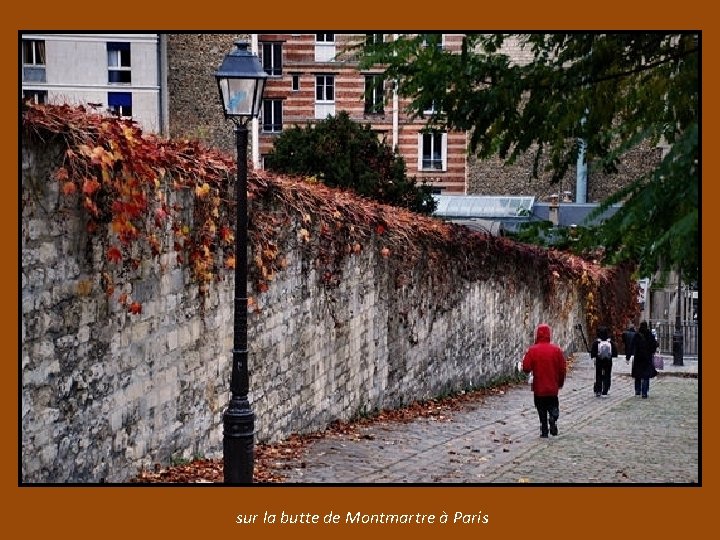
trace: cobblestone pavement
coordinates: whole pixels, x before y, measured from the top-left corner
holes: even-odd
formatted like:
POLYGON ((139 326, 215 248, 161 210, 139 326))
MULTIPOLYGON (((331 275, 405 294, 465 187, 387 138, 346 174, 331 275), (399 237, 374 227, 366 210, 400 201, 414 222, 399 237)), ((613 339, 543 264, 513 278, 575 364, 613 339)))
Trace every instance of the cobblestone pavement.
POLYGON ((588 354, 579 354, 560 394, 559 436, 546 439, 539 438, 539 422, 529 386, 523 385, 500 395, 493 395, 441 419, 421 419, 408 423, 377 423, 360 430, 359 436, 319 439, 308 446, 304 467, 287 470, 286 482, 313 483, 587 483, 699 483, 698 360, 686 360, 683 367, 672 366, 672 358, 665 358, 666 369, 652 381, 648 400, 636 397, 628 366, 622 357, 614 362, 612 385, 608 396, 598 398, 593 395, 594 366, 588 354))

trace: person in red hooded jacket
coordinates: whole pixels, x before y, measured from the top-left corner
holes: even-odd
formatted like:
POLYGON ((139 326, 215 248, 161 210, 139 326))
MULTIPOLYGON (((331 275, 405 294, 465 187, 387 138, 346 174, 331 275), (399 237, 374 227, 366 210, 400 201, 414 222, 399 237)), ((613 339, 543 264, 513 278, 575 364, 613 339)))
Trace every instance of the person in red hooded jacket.
POLYGON ((536 341, 527 351, 522 362, 522 371, 533 375, 532 387, 534 395, 534 403, 538 413, 541 425, 541 437, 547 438, 549 433, 553 435, 558 435, 557 422, 559 415, 559 390, 563 387, 566 374, 566 362, 564 354, 561 348, 551 341, 551 327, 546 324, 539 324, 536 331, 536 341))

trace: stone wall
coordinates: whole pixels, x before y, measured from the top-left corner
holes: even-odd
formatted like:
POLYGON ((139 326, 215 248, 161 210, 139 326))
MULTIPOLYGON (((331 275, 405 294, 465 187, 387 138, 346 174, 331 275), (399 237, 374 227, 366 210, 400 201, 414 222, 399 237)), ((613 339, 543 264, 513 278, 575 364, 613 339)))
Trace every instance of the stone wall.
MULTIPOLYGON (((550 183, 552 173, 543 171, 544 163, 538 168, 538 178, 532 178, 532 169, 534 154, 526 153, 518 158, 514 164, 508 166, 498 157, 480 159, 475 156, 470 157, 468 161, 468 195, 532 195, 541 200, 549 200, 549 196, 567 191, 570 195, 571 200, 576 201, 576 166, 571 166, 559 183, 550 183)), ((662 149, 645 144, 626 152, 622 157, 615 173, 604 173, 600 167, 589 165, 587 176, 587 195, 586 202, 601 202, 611 194, 626 186, 641 176, 655 169, 660 163, 662 149)))
POLYGON ((166 34, 167 44, 167 78, 169 113, 170 137, 175 139, 185 137, 202 141, 209 146, 235 152, 235 139, 232 122, 223 120, 223 112, 214 73, 220 65, 226 55, 234 49, 234 42, 239 39, 249 40, 249 34, 207 34, 184 34, 166 34))
POLYGON ((204 454, 221 444, 221 430, 217 427, 227 395, 225 376, 229 371, 232 342, 232 292, 229 286, 214 288, 202 307, 196 286, 189 285, 188 271, 176 265, 174 254, 161 256, 158 260, 147 259, 137 271, 122 270, 127 282, 124 292, 143 304, 142 314, 132 315, 114 299, 107 298, 102 287, 101 261, 106 257, 100 246, 88 238, 78 207, 66 204, 58 192, 58 182, 49 179, 49 170, 57 147, 34 147, 23 140, 22 166, 21 287, 22 479, 28 481, 121 481, 134 474, 138 467, 182 455, 204 454))
MULTIPOLYGON (((174 256, 148 257, 138 269, 122 269, 125 292, 143 304, 142 313, 134 315, 104 294, 104 252, 98 241, 87 237, 79 209, 62 198, 50 173, 62 153, 48 142, 40 147, 23 138, 22 168, 21 471, 24 482, 123 482, 134 476, 139 468, 195 456, 218 457, 222 454, 222 414, 228 401, 232 340, 232 279, 216 283, 202 302, 187 270, 177 265, 174 256)), ((316 277, 315 262, 302 242, 291 239, 283 248, 289 265, 275 277, 268 292, 258 296, 249 317, 250 400, 256 414, 257 442, 277 441, 292 433, 320 430, 330 421, 481 385, 512 374, 514 364, 532 341, 535 324, 548 321, 554 328, 556 341, 572 351, 575 325, 585 319, 579 292, 561 282, 550 299, 539 282, 468 281, 450 264, 445 273, 452 283, 451 293, 439 293, 432 276, 419 267, 406 285, 396 286, 396 259, 382 257, 376 238, 359 254, 346 258, 339 286, 326 286, 316 277)))

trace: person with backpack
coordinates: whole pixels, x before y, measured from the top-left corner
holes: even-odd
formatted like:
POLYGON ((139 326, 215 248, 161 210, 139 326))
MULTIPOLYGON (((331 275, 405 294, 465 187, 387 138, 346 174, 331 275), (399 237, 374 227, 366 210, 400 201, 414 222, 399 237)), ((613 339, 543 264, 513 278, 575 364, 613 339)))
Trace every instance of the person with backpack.
POLYGON ((533 381, 532 388, 534 396, 534 402, 541 424, 541 438, 548 438, 548 433, 554 436, 558 435, 557 421, 559 417, 559 390, 563 387, 566 374, 566 363, 565 356, 561 348, 551 341, 551 327, 546 324, 538 324, 536 331, 535 343, 529 347, 522 360, 521 366, 522 372, 533 374, 533 381))
POLYGON ((617 346, 614 341, 610 338, 608 328, 604 326, 599 326, 597 333, 597 338, 593 343, 590 353, 595 362, 596 374, 595 381, 593 389, 597 397, 607 395, 611 384, 612 360, 618 356, 617 346))
POLYGON ((656 339, 648 328, 647 322, 643 321, 640 325, 639 329, 634 338, 632 343, 633 355, 633 361, 631 369, 631 375, 635 381, 635 395, 647 400, 650 386, 649 380, 657 375, 657 371, 653 363, 653 355, 656 351, 658 346, 656 339))

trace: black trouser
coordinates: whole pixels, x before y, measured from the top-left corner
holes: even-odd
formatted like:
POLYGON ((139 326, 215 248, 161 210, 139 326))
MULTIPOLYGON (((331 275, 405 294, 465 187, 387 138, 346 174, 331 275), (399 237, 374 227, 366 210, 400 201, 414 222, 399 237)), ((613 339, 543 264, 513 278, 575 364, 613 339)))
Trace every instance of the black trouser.
POLYGON ((558 396, 536 396, 534 398, 534 403, 538 413, 541 425, 541 433, 546 435, 548 432, 548 414, 556 421, 559 416, 559 401, 558 396))
POLYGON ((594 386, 594 393, 601 393, 605 396, 608 392, 611 384, 612 359, 603 359, 597 358, 595 362, 596 370, 596 376, 594 386))

